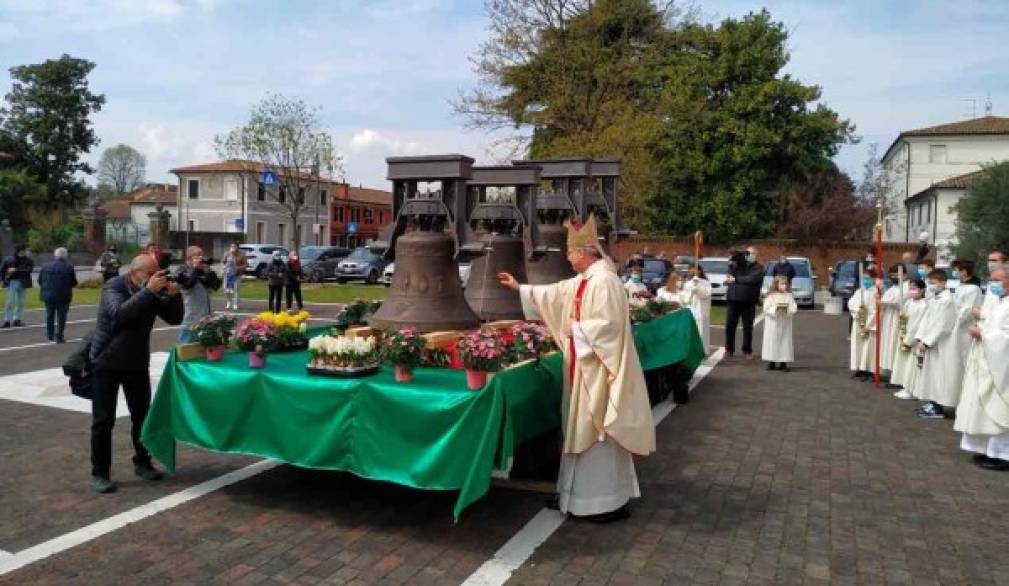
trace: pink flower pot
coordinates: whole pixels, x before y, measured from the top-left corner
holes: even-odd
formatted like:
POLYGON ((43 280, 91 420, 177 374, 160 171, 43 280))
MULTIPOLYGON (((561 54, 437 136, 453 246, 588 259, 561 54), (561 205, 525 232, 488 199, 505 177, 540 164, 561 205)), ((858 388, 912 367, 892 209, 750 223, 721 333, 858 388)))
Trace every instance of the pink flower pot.
POLYGON ((467 385, 470 390, 479 390, 485 386, 489 372, 483 371, 475 371, 466 369, 467 385))
POLYGON ((261 355, 253 351, 248 353, 249 366, 252 368, 257 369, 265 367, 266 361, 266 354, 261 355))
POLYGON ((396 365, 394 369, 395 376, 395 380, 400 383, 412 382, 413 378, 413 371, 408 367, 396 365))
POLYGON ((223 346, 214 346, 206 349, 207 360, 211 362, 217 362, 223 360, 224 350, 225 350, 223 346))

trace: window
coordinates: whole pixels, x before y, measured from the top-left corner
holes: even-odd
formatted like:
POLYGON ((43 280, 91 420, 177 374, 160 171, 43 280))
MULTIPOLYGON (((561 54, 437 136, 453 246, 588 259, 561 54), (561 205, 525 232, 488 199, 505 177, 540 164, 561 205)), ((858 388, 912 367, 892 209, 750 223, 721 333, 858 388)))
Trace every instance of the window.
POLYGON ((255 243, 262 243, 266 240, 265 227, 265 223, 260 221, 261 222, 256 222, 255 237, 256 238, 255 243))
POLYGON ((295 226, 296 233, 295 236, 295 241, 299 246, 301 245, 308 244, 304 241, 305 235, 304 224, 299 224, 295 226))
POLYGON ((238 187, 238 181, 235 179, 226 179, 224 185, 225 196, 225 200, 232 201, 237 201, 239 192, 238 187))
POLYGON ((286 243, 286 226, 284 223, 280 223, 277 225, 278 229, 278 242, 282 245, 286 243))
POLYGON ((932 201, 931 199, 927 201, 926 206, 926 216, 925 221, 930 223, 931 219, 932 205, 932 201))
POLYGON ((187 225, 187 229, 189 232, 193 232, 198 231, 198 221, 193 219, 189 219, 187 225))
POLYGON ((374 220, 373 215, 373 209, 369 207, 364 209, 364 224, 373 224, 374 220))
POLYGON ((351 222, 360 222, 360 208, 352 207, 350 213, 350 218, 351 222))
POLYGON ((189 199, 198 199, 200 190, 200 183, 199 179, 189 179, 187 182, 187 191, 189 199))
POLYGON ((305 188, 303 187, 299 187, 298 190, 298 203, 303 205, 305 202, 305 188))
POLYGON ((929 150, 929 162, 932 164, 946 164, 947 160, 947 145, 930 145, 929 150))
POLYGON ((340 223, 344 223, 344 206, 340 206, 335 208, 335 221, 340 223))
POLYGON ((324 205, 323 206, 327 205, 328 201, 328 192, 325 188, 320 191, 320 205, 324 205))
POLYGON ((379 209, 378 216, 378 221, 379 225, 383 225, 384 223, 384 211, 380 210, 379 209))
POLYGON ((286 201, 286 190, 284 186, 280 186, 282 187, 279 187, 278 195, 278 199, 279 203, 285 203, 286 201))
POLYGON ((261 202, 266 201, 266 187, 262 182, 257 182, 257 201, 261 202))

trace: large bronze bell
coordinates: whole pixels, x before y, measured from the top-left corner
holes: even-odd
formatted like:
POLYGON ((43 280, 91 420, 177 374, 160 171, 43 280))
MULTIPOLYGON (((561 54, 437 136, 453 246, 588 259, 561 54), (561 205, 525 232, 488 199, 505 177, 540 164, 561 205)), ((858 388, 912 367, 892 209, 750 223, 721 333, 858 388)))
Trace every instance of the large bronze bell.
POLYGON ((424 333, 436 331, 471 329, 479 326, 480 320, 465 301, 460 281, 458 264, 454 257, 454 240, 447 234, 440 231, 417 230, 408 232, 398 238, 395 245, 396 261, 389 296, 378 311, 370 318, 371 325, 384 330, 395 330, 410 327, 424 333))
POLYGON ((541 242, 547 247, 547 252, 541 257, 528 260, 526 264, 526 271, 529 284, 550 284, 573 277, 575 273, 570 263, 567 259, 567 229, 563 225, 549 224, 540 224, 539 229, 541 242))
POLYGON ((465 297, 471 307, 483 321, 508 320, 519 320, 524 318, 521 301, 518 293, 502 286, 497 277, 498 272, 506 272, 511 274, 520 282, 526 282, 525 254, 523 240, 519 237, 506 234, 489 233, 481 237, 480 241, 484 246, 485 253, 472 261, 465 293, 465 297))

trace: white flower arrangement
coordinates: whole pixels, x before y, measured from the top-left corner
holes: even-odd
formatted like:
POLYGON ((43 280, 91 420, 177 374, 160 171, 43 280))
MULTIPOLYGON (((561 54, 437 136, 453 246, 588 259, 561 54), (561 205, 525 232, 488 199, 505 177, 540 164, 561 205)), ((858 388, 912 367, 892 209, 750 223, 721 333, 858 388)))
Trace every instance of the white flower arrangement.
POLYGON ((374 365, 378 362, 377 343, 374 337, 318 336, 309 340, 310 366, 317 368, 348 368, 374 365))

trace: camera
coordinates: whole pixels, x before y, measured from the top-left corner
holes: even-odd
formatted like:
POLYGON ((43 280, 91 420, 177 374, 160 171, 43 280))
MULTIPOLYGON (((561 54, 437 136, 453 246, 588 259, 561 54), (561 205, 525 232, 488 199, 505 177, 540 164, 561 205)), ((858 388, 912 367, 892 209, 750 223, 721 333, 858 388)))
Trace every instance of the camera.
POLYGON ((730 272, 731 272, 738 268, 743 268, 748 265, 747 254, 748 256, 748 251, 744 249, 731 249, 729 253, 730 272))

